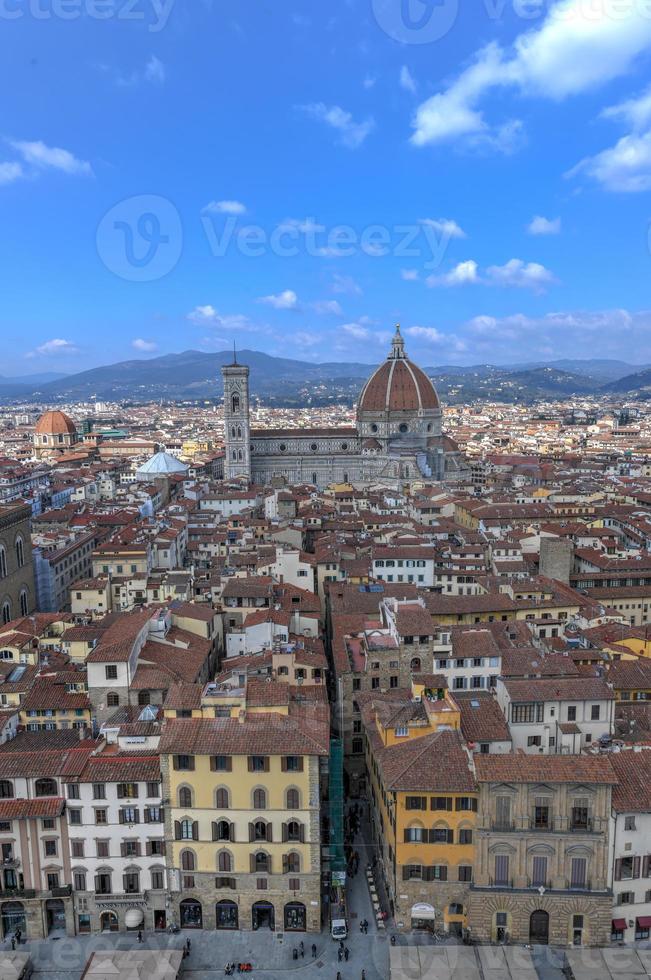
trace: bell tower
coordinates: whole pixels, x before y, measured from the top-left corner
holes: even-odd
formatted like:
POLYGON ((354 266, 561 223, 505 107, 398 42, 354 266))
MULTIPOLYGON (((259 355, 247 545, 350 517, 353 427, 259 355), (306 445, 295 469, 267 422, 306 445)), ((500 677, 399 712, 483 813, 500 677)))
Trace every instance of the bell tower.
POLYGON ((249 398, 249 366, 237 364, 235 350, 233 363, 222 367, 221 371, 223 380, 224 401, 225 451, 224 476, 227 480, 243 476, 250 482, 251 476, 249 398))

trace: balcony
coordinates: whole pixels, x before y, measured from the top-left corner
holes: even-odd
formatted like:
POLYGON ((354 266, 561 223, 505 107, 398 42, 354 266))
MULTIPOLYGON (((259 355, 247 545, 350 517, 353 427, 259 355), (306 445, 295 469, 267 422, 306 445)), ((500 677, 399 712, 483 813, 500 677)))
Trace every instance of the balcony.
POLYGON ((587 820, 575 821, 570 820, 569 830, 574 833, 590 833, 594 832, 594 822, 592 818, 588 818, 587 820))
POLYGON ((6 869, 15 869, 19 867, 21 863, 18 857, 11 856, 7 856, 2 859, 2 867, 6 869))

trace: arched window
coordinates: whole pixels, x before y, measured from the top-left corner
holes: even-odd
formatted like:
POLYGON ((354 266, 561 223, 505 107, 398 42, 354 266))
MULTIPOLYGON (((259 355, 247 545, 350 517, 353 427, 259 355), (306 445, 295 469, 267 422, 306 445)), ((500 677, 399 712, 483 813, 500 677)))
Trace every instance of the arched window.
POLYGON ((184 818, 180 823, 181 839, 194 839, 194 830, 193 821, 189 818, 184 818))
POLYGON ((268 826, 266 822, 262 820, 258 820, 253 823, 253 841, 264 841, 268 840, 268 826))
POLYGON ((182 808, 192 808, 192 790, 188 787, 184 786, 179 788, 179 806, 182 808))
POLYGON ((298 789, 294 788, 288 788, 286 795, 286 805, 287 809, 300 809, 300 794, 298 789))
POLYGON ((256 788, 253 793, 253 809, 259 810, 266 809, 267 803, 267 798, 266 791, 262 788, 256 788))
POLYGON ((231 837, 231 824, 226 820, 221 820, 214 823, 214 839, 220 841, 230 841, 231 837))
POLYGON ((0 545, 0 578, 6 577, 7 573, 7 567, 6 552, 4 546, 0 545))
POLYGON ((240 450, 238 450, 238 461, 242 461, 243 459, 243 452, 240 448, 240 450))
POLYGON ((217 862, 218 871, 226 873, 233 871, 233 864, 232 855, 227 851, 219 851, 217 862))
POLYGON ((231 428, 231 436, 233 439, 236 438, 236 427, 233 425, 231 428))
POLYGON ((241 426, 238 426, 237 429, 237 438, 240 439, 242 438, 242 430, 241 426))
POLYGON ((237 452, 238 451, 234 450, 232 452, 232 458, 235 462, 237 459, 237 452))
POLYGON ((194 852, 190 850, 183 850, 181 853, 181 866, 183 871, 194 871, 196 866, 196 860, 194 852))
POLYGON ((35 785, 35 795, 39 797, 52 796, 57 796, 58 793, 57 784, 55 780, 48 778, 41 778, 36 780, 35 785))
POLYGON ((301 840, 302 836, 302 826, 298 821, 292 820, 287 823, 287 840, 297 842, 301 840))
POLYGON ((240 397, 238 393, 234 393, 231 398, 231 404, 232 412, 235 413, 239 412, 240 408, 240 397))
POLYGON ((8 780, 0 780, 0 797, 5 799, 14 797, 14 792, 13 783, 8 780))
POLYGON ((112 692, 107 693, 107 707, 115 707, 119 706, 120 701, 119 694, 112 692))
POLYGON ((300 873, 300 855, 293 852, 284 857, 284 871, 287 873, 300 873))
POLYGON ((215 793, 215 807, 218 809, 224 809, 229 808, 229 790, 220 786, 215 793))
POLYGON ((7 600, 3 603, 2 610, 2 620, 3 624, 10 622, 11 618, 11 604, 9 600, 7 600))
POLYGON ((269 872, 270 864, 270 860, 269 855, 264 852, 257 852, 253 857, 253 868, 254 872, 262 873, 269 872))
POLYGON ((317 483, 317 474, 318 473, 314 472, 312 474, 312 482, 315 486, 317 483))
POLYGON ((16 539, 15 546, 17 563, 18 567, 22 567, 25 563, 24 552, 24 543, 22 537, 19 535, 16 539))
POLYGON ((29 609, 28 595, 26 589, 22 589, 20 593, 20 611, 22 616, 27 616, 29 609))
POLYGON ((414 657, 411 661, 410 666, 411 670, 418 672, 421 670, 421 659, 418 657, 414 657))

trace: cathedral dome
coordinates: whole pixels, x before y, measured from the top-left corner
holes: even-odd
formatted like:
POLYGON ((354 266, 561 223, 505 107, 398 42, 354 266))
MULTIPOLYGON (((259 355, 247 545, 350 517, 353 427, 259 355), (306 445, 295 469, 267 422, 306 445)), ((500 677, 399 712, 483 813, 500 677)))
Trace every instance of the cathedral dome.
POLYGON ((432 383, 425 373, 407 358, 399 326, 397 327, 388 359, 379 367, 366 384, 361 394, 358 405, 358 413, 412 412, 417 414, 425 411, 438 410, 440 406, 437 394, 432 383))
POLYGON ((68 435, 72 436, 76 435, 76 428, 74 423, 70 417, 63 412, 56 410, 52 410, 44 413, 38 420, 35 427, 35 434, 40 435, 52 436, 57 435, 68 435))

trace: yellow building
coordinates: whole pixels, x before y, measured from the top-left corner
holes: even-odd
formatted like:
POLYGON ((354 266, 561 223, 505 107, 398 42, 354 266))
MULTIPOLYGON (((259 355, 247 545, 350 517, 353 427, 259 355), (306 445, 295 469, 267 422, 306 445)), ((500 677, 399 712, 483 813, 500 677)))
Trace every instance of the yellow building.
POLYGON ((43 674, 36 680, 20 702, 19 723, 29 731, 49 731, 63 729, 92 729, 92 706, 87 693, 85 673, 70 670, 51 675, 43 674))
POLYGON ((386 888, 399 927, 407 929, 420 926, 432 927, 461 935, 467 922, 468 895, 474 867, 477 790, 470 757, 459 731, 459 710, 449 694, 440 698, 432 685, 413 685, 412 690, 392 691, 384 695, 367 694, 361 696, 361 709, 366 738, 366 760, 371 801, 371 824, 386 888))
POLYGON ((313 699, 306 689, 272 681, 248 679, 243 688, 209 685, 193 700, 187 685, 173 693, 186 707, 176 710, 172 699, 166 705, 166 718, 160 745, 166 807, 167 858, 176 919, 183 928, 230 929, 266 928, 288 931, 320 931, 321 925, 320 796, 329 750, 329 710, 326 699, 315 691, 313 699), (186 717, 169 717, 180 709, 186 717))

